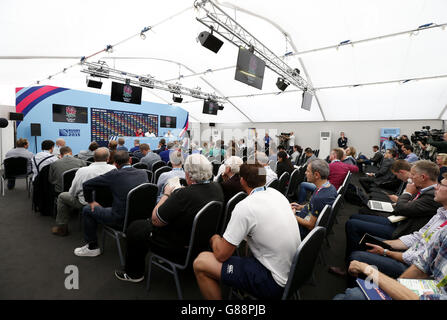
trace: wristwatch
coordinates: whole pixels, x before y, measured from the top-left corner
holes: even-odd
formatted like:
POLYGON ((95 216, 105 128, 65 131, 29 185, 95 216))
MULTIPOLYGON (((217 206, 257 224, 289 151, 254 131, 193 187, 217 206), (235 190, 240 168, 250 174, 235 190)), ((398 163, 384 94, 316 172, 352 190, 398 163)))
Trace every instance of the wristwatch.
POLYGON ((390 251, 388 249, 384 249, 383 254, 384 258, 385 257, 387 256, 387 252, 390 251))

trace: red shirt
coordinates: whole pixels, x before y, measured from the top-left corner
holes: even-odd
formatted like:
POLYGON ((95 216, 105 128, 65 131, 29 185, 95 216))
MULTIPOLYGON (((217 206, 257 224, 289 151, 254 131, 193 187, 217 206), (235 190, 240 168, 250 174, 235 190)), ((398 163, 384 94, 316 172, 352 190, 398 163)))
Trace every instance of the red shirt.
POLYGON ((144 133, 143 132, 139 133, 137 132, 139 131, 135 132, 135 136, 140 137, 144 137, 144 133))
POLYGON ((340 161, 335 161, 329 164, 329 177, 328 179, 333 186, 337 189, 342 185, 344 180, 346 176, 349 171, 354 172, 358 172, 359 168, 357 166, 344 163, 340 161))

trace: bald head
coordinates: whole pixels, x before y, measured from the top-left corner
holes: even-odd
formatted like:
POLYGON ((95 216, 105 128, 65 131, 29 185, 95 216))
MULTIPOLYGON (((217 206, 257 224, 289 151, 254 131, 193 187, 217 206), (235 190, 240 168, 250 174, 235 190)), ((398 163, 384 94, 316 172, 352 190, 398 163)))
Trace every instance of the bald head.
POLYGON ((108 149, 109 148, 103 147, 99 147, 101 148, 97 148, 94 152, 94 161, 97 162, 107 162, 108 158, 109 160, 110 153, 108 149))
POLYGON ((62 138, 60 138, 56 140, 56 145, 60 147, 64 147, 66 144, 65 140, 62 138))

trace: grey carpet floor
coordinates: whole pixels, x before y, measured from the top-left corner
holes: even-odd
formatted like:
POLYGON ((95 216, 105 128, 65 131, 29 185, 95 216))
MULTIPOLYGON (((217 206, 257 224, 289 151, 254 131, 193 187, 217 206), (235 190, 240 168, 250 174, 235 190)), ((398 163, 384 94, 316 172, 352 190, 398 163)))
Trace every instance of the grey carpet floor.
MULTIPOLYGON (((84 244, 80 230, 78 216, 73 216, 70 222, 70 235, 63 238, 52 235, 50 231, 55 219, 32 212, 31 201, 27 196, 25 182, 18 179, 15 190, 6 190, 4 198, 0 196, 0 299, 40 299, 51 300, 55 299, 112 300, 118 299, 129 300, 157 299, 162 300, 177 298, 174 280, 170 274, 156 267, 153 268, 151 291, 146 291, 146 281, 136 284, 119 281, 115 278, 114 270, 120 266, 117 248, 113 238, 107 238, 105 249, 102 255, 92 258, 78 257, 73 254, 73 249, 84 244), (79 271, 79 289, 68 290, 65 286, 66 278, 70 275, 65 273, 67 266, 76 266, 79 271)), ((345 280, 327 272, 327 265, 343 266, 345 241, 344 224, 351 214, 356 213, 358 208, 345 202, 339 214, 338 223, 333 228, 334 234, 330 236, 330 247, 324 246, 323 251, 328 265, 317 264, 315 268, 315 284, 305 285, 300 291, 303 300, 317 300, 332 299, 336 294, 345 291, 345 280)), ((184 298, 193 300, 202 299, 192 271, 184 271, 180 276, 184 298)))

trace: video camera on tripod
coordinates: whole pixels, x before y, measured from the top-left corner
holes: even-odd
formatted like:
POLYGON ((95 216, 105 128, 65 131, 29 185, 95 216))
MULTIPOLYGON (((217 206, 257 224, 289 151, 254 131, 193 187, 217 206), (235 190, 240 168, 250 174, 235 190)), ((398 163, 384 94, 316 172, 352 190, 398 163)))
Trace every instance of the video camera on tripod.
POLYGON ((444 131, 440 129, 433 129, 432 130, 430 126, 423 126, 421 131, 415 131, 411 136, 411 141, 416 144, 420 140, 424 145, 427 144, 428 139, 430 138, 434 141, 443 141, 444 139, 443 140, 444 131))

